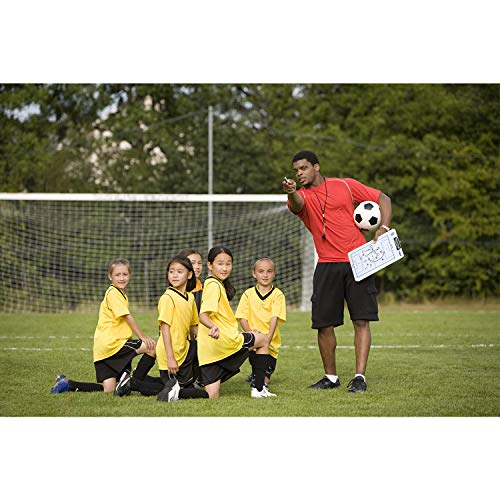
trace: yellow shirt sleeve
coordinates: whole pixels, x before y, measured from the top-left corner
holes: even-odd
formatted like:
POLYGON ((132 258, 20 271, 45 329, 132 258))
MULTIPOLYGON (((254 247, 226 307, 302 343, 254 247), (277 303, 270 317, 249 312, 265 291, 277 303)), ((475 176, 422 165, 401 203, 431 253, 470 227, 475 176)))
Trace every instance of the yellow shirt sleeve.
POLYGON ((199 319, 198 310, 196 304, 196 303, 193 299, 192 310, 192 315, 191 324, 190 326, 198 325, 199 323, 199 319))
POLYGON ((164 294, 160 297, 158 305, 158 313, 159 311, 158 319, 158 323, 161 324, 162 322, 167 324, 171 327, 174 315, 175 305, 172 299, 169 295, 164 294))
POLYGON ((206 281, 203 291, 202 301, 200 310, 200 314, 206 312, 217 312, 220 296, 219 286, 217 282, 211 280, 207 283, 206 281))
POLYGON ((275 300, 273 301, 272 308, 272 317, 278 317, 278 320, 282 322, 286 322, 286 302, 284 294, 280 291, 276 296, 275 300))
POLYGON ((106 299, 108 308, 110 309, 113 315, 117 318, 128 315, 130 314, 126 298, 122 295, 120 291, 113 287, 107 295, 106 299))
POLYGON ((247 292, 245 291, 242 295, 239 302, 235 315, 236 319, 244 319, 248 320, 249 318, 249 302, 247 292))

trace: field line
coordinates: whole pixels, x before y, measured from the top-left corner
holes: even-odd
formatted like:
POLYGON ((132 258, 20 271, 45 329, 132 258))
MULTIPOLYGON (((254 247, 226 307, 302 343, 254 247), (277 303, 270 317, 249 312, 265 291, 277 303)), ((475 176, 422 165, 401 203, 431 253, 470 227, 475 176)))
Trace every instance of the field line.
MULTIPOLYGON (((469 345, 447 344, 424 345, 420 344, 418 345, 372 345, 371 349, 434 349, 467 348, 494 348, 498 346, 495 344, 473 344, 469 345)), ((93 349, 89 347, 49 347, 45 348, 29 347, 0 347, 0 351, 90 351, 93 349)), ((280 349, 318 349, 318 345, 295 345, 297 346, 282 345, 280 349)), ((338 349, 354 349, 354 346, 337 346, 338 349)))
MULTIPOLYGON (((370 349, 408 349, 429 348, 433 349, 448 348, 493 348, 498 346, 495 344, 483 344, 461 345, 454 344, 424 345, 421 344, 417 345, 372 345, 370 349)), ((284 349, 292 348, 299 349, 316 349, 319 347, 316 345, 298 345, 294 346, 282 345, 281 348, 284 349)), ((354 349, 354 346, 337 345, 337 349, 354 349)))

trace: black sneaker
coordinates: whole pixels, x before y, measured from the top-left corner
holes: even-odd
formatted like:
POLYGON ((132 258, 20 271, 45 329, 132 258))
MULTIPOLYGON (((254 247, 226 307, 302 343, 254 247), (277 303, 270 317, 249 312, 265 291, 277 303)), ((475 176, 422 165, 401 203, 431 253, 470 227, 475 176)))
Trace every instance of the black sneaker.
POLYGON ((364 379, 360 376, 355 376, 348 384, 348 392, 355 393, 362 393, 366 392, 367 385, 364 379))
POLYGON ((325 376, 320 380, 316 383, 307 387, 310 389, 333 389, 338 387, 341 385, 339 379, 334 383, 325 376))
POLYGON ((177 379, 173 378, 168 380, 161 392, 157 396, 157 401, 169 402, 178 401, 179 397, 180 386, 177 379))
POLYGON ((130 395, 131 391, 131 377, 129 373, 128 372, 124 372, 120 378, 119 382, 118 382, 114 391, 114 395, 122 397, 122 396, 126 396, 130 395))

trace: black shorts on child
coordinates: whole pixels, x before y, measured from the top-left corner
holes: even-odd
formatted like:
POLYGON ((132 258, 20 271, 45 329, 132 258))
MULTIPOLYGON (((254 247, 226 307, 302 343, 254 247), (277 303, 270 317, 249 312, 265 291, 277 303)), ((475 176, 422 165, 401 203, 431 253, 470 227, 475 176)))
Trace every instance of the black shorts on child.
POLYGON ((141 348, 142 341, 138 339, 134 339, 132 340, 127 340, 120 350, 118 352, 107 358, 94 362, 97 382, 101 383, 105 380, 113 377, 118 379, 124 371, 131 372, 131 361, 137 354, 136 349, 141 348))
POLYGON ((244 343, 240 350, 228 357, 206 365, 200 366, 201 380, 204 386, 211 384, 219 380, 223 383, 241 371, 240 368, 248 357, 250 352, 250 348, 255 344, 255 337, 253 333, 247 332, 241 333, 244 337, 244 343))
MULTIPOLYGON (((187 355, 184 361, 179 367, 179 371, 175 377, 179 383, 179 385, 184 388, 194 383, 194 367, 197 360, 196 356, 197 350, 197 346, 195 341, 191 341, 187 355)), ((168 370, 160 370, 160 376, 164 385, 169 380, 174 377, 170 375, 168 370)))

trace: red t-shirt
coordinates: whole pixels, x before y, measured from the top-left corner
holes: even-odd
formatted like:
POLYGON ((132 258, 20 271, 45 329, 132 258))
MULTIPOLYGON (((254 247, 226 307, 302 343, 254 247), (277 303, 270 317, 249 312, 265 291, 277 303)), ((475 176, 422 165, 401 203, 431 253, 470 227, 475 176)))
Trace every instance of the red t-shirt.
MULTIPOLYGON (((307 188, 303 187, 296 192, 304 199, 304 207, 297 215, 312 234, 319 262, 349 262, 347 253, 365 243, 365 238, 362 232, 355 224, 353 217, 354 207, 353 202, 358 203, 367 200, 378 202, 380 194, 379 190, 364 185, 358 181, 350 178, 326 178, 322 184, 316 187, 307 188), (324 230, 322 213, 325 209, 326 240, 322 239, 324 230)), ((287 201, 288 209, 291 205, 287 201)))

